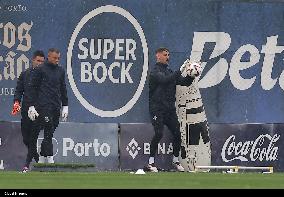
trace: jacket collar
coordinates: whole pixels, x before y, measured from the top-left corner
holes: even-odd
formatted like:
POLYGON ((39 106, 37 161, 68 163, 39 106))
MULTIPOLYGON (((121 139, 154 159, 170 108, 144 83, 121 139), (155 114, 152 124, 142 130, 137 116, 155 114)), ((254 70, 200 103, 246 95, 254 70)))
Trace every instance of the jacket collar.
POLYGON ((156 62, 156 65, 162 67, 166 67, 164 68, 168 67, 168 64, 164 64, 159 62, 156 62))
POLYGON ((58 65, 53 64, 47 61, 46 60, 46 65, 51 67, 54 68, 58 66, 58 65))

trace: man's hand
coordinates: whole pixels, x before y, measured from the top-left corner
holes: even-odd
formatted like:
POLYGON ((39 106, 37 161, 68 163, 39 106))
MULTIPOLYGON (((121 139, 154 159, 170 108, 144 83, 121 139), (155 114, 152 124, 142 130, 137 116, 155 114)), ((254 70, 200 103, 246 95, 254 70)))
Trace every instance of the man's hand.
POLYGON ((19 111, 20 113, 21 108, 20 103, 17 101, 15 101, 13 107, 11 114, 15 116, 19 111))
POLYGON ((31 118, 29 119, 33 121, 37 118, 36 117, 40 116, 39 115, 34 106, 30 106, 28 112, 28 117, 31 118))
POLYGON ((68 113, 68 106, 63 106, 62 113, 62 121, 66 122, 67 121, 68 113))

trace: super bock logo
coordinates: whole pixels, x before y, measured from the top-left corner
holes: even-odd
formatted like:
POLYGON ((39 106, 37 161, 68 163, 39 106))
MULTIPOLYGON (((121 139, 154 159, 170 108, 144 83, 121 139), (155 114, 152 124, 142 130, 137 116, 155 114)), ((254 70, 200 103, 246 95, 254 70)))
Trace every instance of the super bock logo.
POLYGON ((234 135, 229 136, 223 145, 221 154, 223 162, 229 162, 234 160, 247 161, 273 161, 277 160, 278 152, 279 147, 275 146, 275 145, 280 138, 280 135, 276 134, 272 136, 268 134, 263 134, 265 135, 261 135, 254 140, 242 142, 236 142, 236 136, 234 135))
POLYGON ((148 67, 148 49, 146 39, 142 28, 136 19, 127 11, 119 7, 111 5, 107 5, 94 9, 83 17, 74 30, 69 43, 67 55, 67 72, 70 85, 74 94, 81 104, 89 111, 101 117, 117 117, 123 115, 133 107, 139 98, 143 90, 147 75, 148 67))

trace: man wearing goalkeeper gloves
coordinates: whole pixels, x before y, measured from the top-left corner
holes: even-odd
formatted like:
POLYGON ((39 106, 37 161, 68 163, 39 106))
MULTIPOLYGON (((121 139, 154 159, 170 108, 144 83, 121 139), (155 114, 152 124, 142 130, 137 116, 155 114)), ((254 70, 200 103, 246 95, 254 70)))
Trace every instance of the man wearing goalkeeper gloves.
POLYGON ((65 80, 65 72, 63 68, 59 65, 60 53, 58 49, 52 48, 48 52, 47 62, 36 68, 32 75, 30 83, 28 87, 28 95, 31 102, 29 108, 28 113, 28 117, 34 122, 33 126, 33 130, 29 147, 29 152, 26 159, 26 167, 28 167, 32 156, 37 150, 36 144, 40 128, 43 127, 44 131, 44 138, 41 144, 41 148, 39 160, 39 163, 44 163, 46 159, 48 163, 54 163, 53 156, 53 149, 52 138, 55 130, 59 123, 60 111, 62 106, 62 121, 66 121, 68 114, 68 101, 66 85, 65 80))
POLYGON ((173 166, 179 171, 184 171, 184 169, 181 165, 178 159, 180 149, 181 145, 181 140, 180 127, 177 116, 175 107, 175 103, 176 85, 182 85, 189 86, 193 81, 195 79, 187 75, 187 68, 189 65, 188 59, 181 67, 178 71, 172 71, 169 67, 169 58, 170 56, 168 48, 158 48, 156 51, 156 63, 150 73, 149 80, 149 108, 151 119, 152 124, 154 128, 155 133, 151 141, 150 148, 150 157, 148 163, 148 165, 144 168, 146 171, 157 172, 157 168, 155 164, 154 158, 158 148, 158 144, 163 136, 164 126, 165 124, 167 126, 173 135, 173 166))
MULTIPOLYGON (((32 60, 32 67, 22 72, 21 73, 17 81, 17 84, 14 96, 14 103, 13 108, 11 114, 15 116, 16 115, 21 111, 21 131, 23 139, 23 142, 27 148, 29 143, 31 131, 32 129, 32 122, 28 117, 28 108, 30 104, 30 102, 26 93, 27 87, 32 73, 36 67, 44 62, 44 52, 40 50, 38 50, 33 53, 32 60)), ((38 155, 35 155, 35 160, 38 161, 38 155)))

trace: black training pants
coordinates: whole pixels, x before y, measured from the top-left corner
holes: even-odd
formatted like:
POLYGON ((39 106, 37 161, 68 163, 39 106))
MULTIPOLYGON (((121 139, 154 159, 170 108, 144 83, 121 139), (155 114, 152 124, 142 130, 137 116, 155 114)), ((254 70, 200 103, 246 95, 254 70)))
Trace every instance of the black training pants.
MULTIPOLYGON (((33 121, 30 120, 28 116, 28 109, 24 108, 22 108, 21 115, 22 115, 21 122, 21 131, 23 139, 23 142, 27 148, 28 151, 25 166, 27 166, 28 167, 33 158, 37 161, 38 161, 39 156, 37 152, 37 148, 35 143, 35 148, 34 149, 29 147, 33 146, 32 143, 32 137, 34 132, 33 129, 34 129, 33 126, 34 125, 33 121)), ((38 132, 39 134, 39 131, 38 132)))
POLYGON ((170 111, 162 110, 155 110, 157 111, 152 111, 150 112, 151 116, 151 121, 154 128, 155 133, 151 141, 150 148, 150 157, 154 157, 157 151, 158 145, 158 144, 162 138, 163 137, 164 125, 166 125, 173 135, 173 155, 177 157, 179 156, 180 146, 181 148, 181 142, 180 125, 175 110, 168 110, 170 111))
POLYGON ((28 149, 28 147, 30 139, 30 135, 32 131, 32 124, 33 122, 29 119, 28 114, 28 109, 24 108, 22 108, 21 113, 21 131, 23 139, 23 142, 28 149))
POLYGON ((36 108, 36 109, 39 114, 39 115, 34 122, 33 127, 29 149, 30 156, 29 154, 26 161, 31 161, 32 159, 31 155, 32 156, 33 154, 37 154, 37 140, 40 130, 43 129, 44 131, 44 138, 41 144, 41 148, 40 155, 45 157, 48 156, 52 156, 53 154, 53 146, 52 141, 53 135, 55 130, 59 124, 60 109, 46 109, 36 108))

